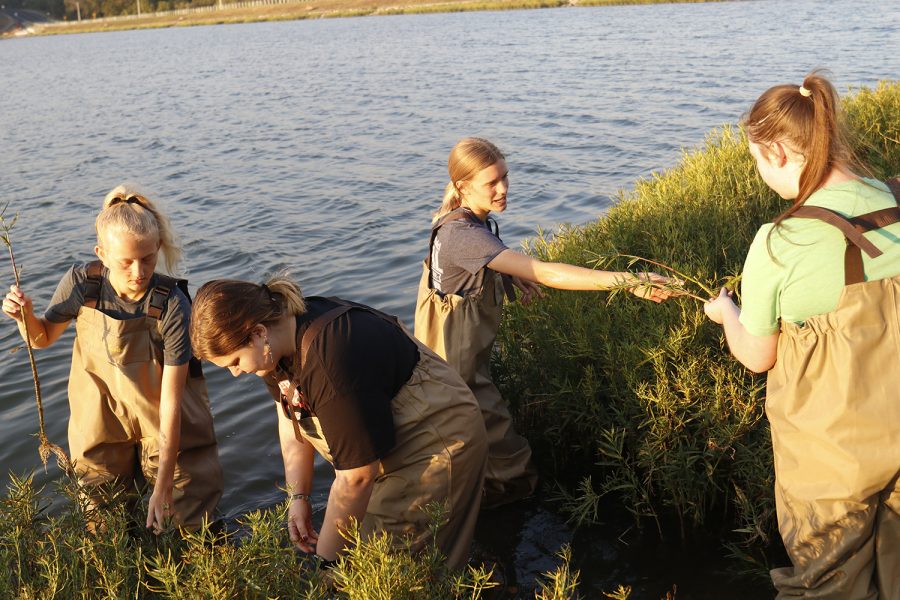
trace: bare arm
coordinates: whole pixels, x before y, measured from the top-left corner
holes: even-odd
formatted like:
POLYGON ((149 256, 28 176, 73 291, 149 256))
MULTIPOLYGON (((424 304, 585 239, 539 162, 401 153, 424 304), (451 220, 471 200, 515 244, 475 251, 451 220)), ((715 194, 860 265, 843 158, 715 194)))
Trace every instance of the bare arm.
MULTIPOLYGON (((297 440, 290 421, 278 411, 278 427, 284 465, 286 486, 289 492, 310 495, 312 488, 314 452, 313 446, 304 440, 297 440)), ((314 552, 318 537, 311 520, 312 508, 308 499, 299 498, 291 501, 288 514, 288 528, 291 541, 300 549, 308 553, 314 552)))
POLYGON ((327 560, 335 560, 346 543, 339 532, 348 529, 350 516, 361 522, 365 514, 379 469, 380 461, 377 460, 367 465, 352 469, 335 471, 336 477, 330 491, 328 505, 322 527, 316 553, 327 560))
POLYGON ((157 533, 164 528, 166 518, 170 513, 172 502, 173 484, 175 468, 180 442, 181 407, 184 389, 189 368, 189 362, 179 366, 167 365, 163 366, 160 402, 160 424, 158 438, 159 464, 153 491, 149 503, 146 527, 155 527, 157 533))
POLYGON ((521 253, 508 249, 503 251, 486 265, 492 270, 525 280, 534 281, 552 288, 570 290, 601 290, 624 284, 635 284, 633 292, 637 296, 659 302, 671 296, 671 291, 641 285, 645 280, 660 284, 671 283, 671 280, 653 273, 638 275, 626 272, 600 271, 563 263, 543 262, 521 253))
POLYGON ((722 289, 718 297, 704 305, 704 310, 709 318, 723 327, 729 348, 736 359, 753 372, 762 373, 771 369, 775 365, 777 354, 778 332, 767 336, 756 336, 747 331, 739 319, 741 311, 733 301, 731 295, 727 290, 722 289))
POLYGON ((21 337, 25 340, 25 323, 26 319, 31 345, 35 348, 46 348, 55 342, 67 327, 71 320, 60 323, 54 323, 42 317, 35 316, 31 297, 25 295, 21 289, 13 285, 3 301, 2 308, 3 313, 16 321, 18 326, 21 337))

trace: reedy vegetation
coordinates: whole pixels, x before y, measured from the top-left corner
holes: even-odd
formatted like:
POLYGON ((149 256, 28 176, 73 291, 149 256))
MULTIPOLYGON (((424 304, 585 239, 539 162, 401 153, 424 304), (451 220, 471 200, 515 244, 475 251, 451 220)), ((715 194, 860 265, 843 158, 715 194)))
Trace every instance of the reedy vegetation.
MULTIPOLYGON (((478 599, 492 586, 490 569, 470 567, 461 572, 447 572, 441 553, 433 546, 415 556, 402 548, 398 550, 386 534, 364 539, 355 527, 347 535, 351 549, 331 572, 329 583, 312 560, 291 548, 285 528, 287 504, 246 514, 238 523, 239 529, 233 533, 213 532, 207 527, 196 533, 167 532, 157 538, 142 526, 146 506, 125 501, 114 494, 100 509, 87 505, 77 482, 66 478, 55 500, 64 499, 66 506, 58 517, 47 514, 51 498, 35 488, 31 477, 11 476, 7 494, 0 504, 0 560, 8 567, 0 575, 0 597, 29 599, 48 598, 168 598, 193 599, 276 598, 340 598, 374 600, 421 599, 433 600, 478 599), (93 522, 98 533, 89 533, 84 524, 93 522)), ((577 575, 568 568, 569 554, 561 552, 563 563, 556 572, 549 574, 539 598, 553 600, 573 597, 577 575)), ((441 510, 435 507, 430 514, 436 524, 442 520, 441 510)))
MULTIPOLYGON (((632 298, 548 290, 548 297, 530 306, 508 306, 494 355, 494 372, 546 477, 562 481, 561 501, 574 524, 591 524, 604 519, 604 496, 629 510, 639 524, 651 523, 663 533, 686 536, 703 531, 736 532, 729 543, 733 554, 749 561, 748 571, 763 575, 764 548, 777 537, 774 515, 772 453, 768 425, 763 412, 765 377, 751 374, 729 355, 720 327, 707 320, 697 299, 684 298, 657 305, 632 298)), ((677 167, 638 182, 633 192, 622 192, 606 217, 582 227, 563 227, 551 237, 542 233, 526 247, 541 259, 607 268, 661 271, 653 265, 634 265, 631 256, 647 257, 676 269, 702 285, 687 284, 700 297, 737 278, 756 230, 789 206, 758 178, 741 129, 728 126, 710 133, 702 150, 685 153, 677 167)), ((883 82, 874 89, 862 88, 843 100, 860 155, 879 179, 900 175, 900 82, 883 82)))

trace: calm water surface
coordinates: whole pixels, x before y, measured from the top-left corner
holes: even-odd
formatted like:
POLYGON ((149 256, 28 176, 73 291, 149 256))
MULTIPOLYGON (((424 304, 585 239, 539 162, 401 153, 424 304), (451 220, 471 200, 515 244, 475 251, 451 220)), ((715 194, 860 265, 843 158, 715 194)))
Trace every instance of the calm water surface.
MULTIPOLYGON (((446 156, 457 138, 472 134, 491 138, 506 151, 511 170, 510 210, 500 219, 505 240, 514 246, 540 228, 551 231, 561 222, 583 223, 604 213, 616 191, 677 162, 683 148, 697 147, 711 128, 735 121, 770 84, 799 80, 811 67, 828 66, 840 91, 900 75, 900 3, 877 0, 763 0, 746 2, 469 13, 204 27, 5 40, 0 47, 0 200, 22 215, 12 234, 26 287, 41 311, 70 263, 92 259, 93 221, 105 192, 124 179, 140 182, 165 205, 183 241, 192 285, 223 276, 258 280, 274 270, 289 269, 309 294, 336 294, 384 308, 410 322, 429 222, 446 182, 446 156)), ((221 509, 230 516, 280 500, 283 471, 275 435, 275 414, 259 383, 249 376, 236 380, 209 365, 207 373, 227 479, 221 509)), ((18 342, 11 321, 0 326, 0 473, 28 471, 37 467, 36 417, 26 356, 4 352, 18 342)), ((68 411, 66 391, 72 329, 52 348, 38 353, 50 438, 64 442, 68 411)), ((327 469, 320 468, 319 499, 323 500, 330 481, 327 469)), ((53 467, 35 478, 45 484, 60 475, 53 467)), ((0 286, 11 281, 9 267, 0 265, 0 286)), ((551 557, 557 537, 544 539, 551 557)))

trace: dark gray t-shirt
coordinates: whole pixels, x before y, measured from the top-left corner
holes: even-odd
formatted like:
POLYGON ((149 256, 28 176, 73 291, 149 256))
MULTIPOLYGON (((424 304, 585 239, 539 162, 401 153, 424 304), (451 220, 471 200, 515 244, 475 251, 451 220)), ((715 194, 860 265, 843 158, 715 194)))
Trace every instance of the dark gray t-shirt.
POLYGON ((489 229, 488 223, 474 222, 468 219, 455 219, 447 222, 438 230, 432 250, 431 263, 433 287, 442 294, 454 294, 462 296, 476 291, 477 275, 482 269, 508 247, 489 229))
MULTIPOLYGON (((177 366, 187 363, 192 355, 189 334, 189 325, 191 313, 190 302, 181 290, 176 287, 168 299, 167 306, 160 319, 160 331, 163 343, 164 365, 177 366)), ((77 317, 78 311, 84 305, 87 264, 75 265, 69 269, 60 282, 44 315, 47 320, 56 323, 66 322, 77 317)), ((102 281, 96 308, 105 314, 116 319, 123 320, 145 316, 145 308, 149 293, 159 282, 158 276, 153 274, 147 292, 140 300, 130 301, 120 298, 112 287, 108 280, 108 270, 104 267, 102 271, 102 281)))

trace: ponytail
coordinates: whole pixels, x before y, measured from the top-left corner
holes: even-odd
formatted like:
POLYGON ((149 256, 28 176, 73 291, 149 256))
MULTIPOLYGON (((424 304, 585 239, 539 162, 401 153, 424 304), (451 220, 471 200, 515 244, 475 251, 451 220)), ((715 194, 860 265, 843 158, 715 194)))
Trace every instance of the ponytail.
POLYGON ((103 203, 103 208, 96 218, 95 225, 99 245, 103 245, 103 233, 118 229, 138 237, 158 237, 162 258, 160 271, 170 275, 178 275, 182 252, 173 233, 168 219, 150 199, 136 190, 135 186, 127 183, 118 186, 107 194, 103 203))
POLYGON ((822 187, 834 168, 844 168, 868 174, 869 170, 857 158, 848 140, 839 97, 833 85, 820 71, 813 71, 804 78, 802 85, 781 85, 773 87, 762 94, 741 122, 751 142, 766 146, 776 142, 781 142, 803 157, 805 161, 800 176, 798 194, 791 207, 775 219, 776 226, 789 217, 815 192, 822 187))
POLYGON ((450 181, 445 188, 444 196, 440 207, 433 217, 433 222, 437 221, 443 215, 462 206, 462 196, 458 188, 458 184, 473 177, 480 171, 506 158, 496 145, 485 139, 472 137, 460 140, 451 151, 448 161, 448 170, 450 177, 450 181))

